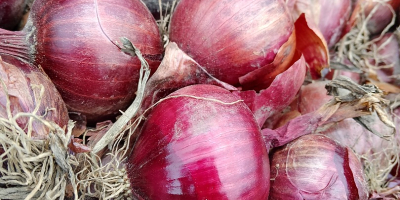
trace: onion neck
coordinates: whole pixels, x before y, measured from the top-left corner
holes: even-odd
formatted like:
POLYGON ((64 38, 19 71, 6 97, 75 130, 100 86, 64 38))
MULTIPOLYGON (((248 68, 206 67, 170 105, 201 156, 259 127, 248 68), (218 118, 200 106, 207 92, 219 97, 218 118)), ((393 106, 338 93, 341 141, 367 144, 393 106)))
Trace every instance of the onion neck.
POLYGON ((20 58, 27 61, 30 61, 30 53, 29 55, 30 50, 29 45, 26 39, 26 33, 23 31, 10 31, 2 29, 0 29, 0 54, 4 54, 9 55, 20 58))

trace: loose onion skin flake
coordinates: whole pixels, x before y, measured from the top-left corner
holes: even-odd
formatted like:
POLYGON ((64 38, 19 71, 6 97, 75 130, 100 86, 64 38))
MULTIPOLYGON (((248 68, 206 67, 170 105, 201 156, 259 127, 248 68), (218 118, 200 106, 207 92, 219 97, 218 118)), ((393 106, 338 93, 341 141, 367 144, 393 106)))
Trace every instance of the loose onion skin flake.
POLYGON ((342 146, 325 136, 312 134, 303 136, 281 148, 277 149, 272 155, 271 166, 271 189, 269 199, 291 199, 295 200, 312 199, 347 199, 352 200, 368 198, 367 185, 364 179, 361 163, 351 150, 342 146))
MULTIPOLYGON (((0 58, 0 79, 5 85, 7 89, 7 94, 2 86, 0 89, 0 118, 8 118, 7 107, 7 95, 10 101, 10 110, 13 117, 19 112, 32 113, 38 107, 36 114, 42 117, 44 120, 51 121, 57 124, 62 128, 66 128, 69 119, 66 106, 51 80, 47 77, 43 71, 29 64, 11 56, 1 55, 0 58), (40 94, 41 89, 44 89, 44 93, 40 94)), ((31 136, 36 139, 46 138, 48 132, 48 128, 43 123, 33 120, 32 125, 31 136)), ((27 131, 30 117, 19 117, 16 121, 21 128, 27 131)))
MULTIPOLYGON (((181 0, 178 4, 174 13, 171 19, 170 30, 170 40, 177 43, 180 48, 208 71, 212 75, 220 80, 235 86, 239 86, 239 77, 246 75, 248 73, 272 63, 278 51, 283 44, 288 41, 294 29, 293 21, 288 9, 283 1, 262 0, 250 1, 225 1, 215 0, 205 1, 181 0)), ((269 73, 273 73, 278 74, 287 68, 271 67, 267 69, 269 73)), ((295 43, 294 43, 287 49, 288 61, 295 48, 295 43)))
POLYGON ((351 0, 337 0, 333 1, 329 0, 288 0, 286 2, 291 11, 294 18, 297 19, 301 13, 305 13, 306 17, 314 22, 322 33, 326 41, 329 48, 332 48, 338 41, 342 35, 342 32, 350 16, 351 12, 351 0))
POLYGON ((128 160, 127 171, 133 193, 138 195, 145 199, 267 199, 269 190, 269 161, 267 151, 258 126, 252 113, 240 99, 229 91, 217 86, 199 84, 186 87, 172 93, 155 106, 147 118, 131 155, 128 160))
POLYGON ((1 28, 9 30, 14 30, 20 22, 21 19, 24 13, 28 0, 0 0, 0 11, 1 9, 0 16, 0 28, 1 28))
POLYGON ((139 77, 140 61, 136 58, 123 51, 120 37, 126 37, 139 49, 149 64, 153 73, 160 63, 162 51, 162 45, 157 24, 150 12, 140 0, 124 0, 120 1, 102 0, 75 0, 67 1, 45 0, 36 0, 32 6, 29 20, 26 26, 22 31, 14 32, 0 30, 0 52, 22 58, 42 67, 52 80, 60 92, 70 111, 79 112, 87 116, 87 121, 93 123, 107 119, 111 119, 120 114, 119 110, 125 110, 134 99, 139 77))

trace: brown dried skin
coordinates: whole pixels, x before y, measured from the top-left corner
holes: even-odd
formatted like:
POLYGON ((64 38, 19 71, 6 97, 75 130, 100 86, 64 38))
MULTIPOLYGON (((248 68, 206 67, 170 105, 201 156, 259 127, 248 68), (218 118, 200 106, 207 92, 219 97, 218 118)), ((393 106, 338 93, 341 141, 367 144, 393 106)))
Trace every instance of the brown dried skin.
MULTIPOLYGON (((44 120, 52 121, 59 125, 60 127, 65 128, 69 121, 67 109, 60 95, 53 84, 47 76, 40 70, 27 63, 13 57, 2 55, 0 58, 0 79, 4 84, 7 90, 7 94, 3 87, 1 87, 0 94, 0 117, 9 119, 7 111, 7 96, 10 101, 11 115, 14 116, 21 112, 32 113, 39 102, 40 106, 35 115, 42 116, 44 120), (45 90, 41 99, 40 96, 41 84, 45 90)), ((33 128, 31 133, 32 137, 39 139, 46 137, 48 133, 48 128, 43 124, 34 120, 32 124, 33 128)), ((21 117, 17 119, 18 125, 27 132, 28 128, 29 117, 21 117)))
POLYGON ((306 135, 277 150, 272 154, 271 169, 271 190, 269 199, 327 199, 367 199, 368 195, 366 183, 364 179, 361 163, 350 149, 342 147, 334 141, 323 135, 306 135))

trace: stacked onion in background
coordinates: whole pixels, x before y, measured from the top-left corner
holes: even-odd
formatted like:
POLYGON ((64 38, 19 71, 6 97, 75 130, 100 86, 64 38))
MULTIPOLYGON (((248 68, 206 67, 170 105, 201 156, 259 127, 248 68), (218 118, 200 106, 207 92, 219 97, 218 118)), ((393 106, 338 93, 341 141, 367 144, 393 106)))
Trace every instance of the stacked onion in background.
MULTIPOLYGON (((68 157, 79 159, 73 167, 79 184, 68 183, 76 191, 66 191, 72 199, 80 192, 81 198, 196 199, 284 199, 364 199, 374 197, 392 197, 400 193, 394 190, 396 174, 388 175, 398 160, 397 140, 386 141, 383 136, 397 138, 387 126, 393 118, 381 123, 387 109, 371 117, 348 115, 355 118, 336 121, 328 111, 340 108, 329 104, 331 97, 325 91, 326 79, 336 79, 337 75, 347 75, 359 84, 372 83, 378 86, 393 103, 394 107, 399 90, 396 79, 399 55, 395 25, 387 18, 396 19, 395 15, 377 15, 387 9, 397 15, 399 3, 392 1, 375 4, 367 0, 351 1, 303 0, 209 1, 179 0, 171 18, 160 18, 166 21, 158 27, 152 14, 157 16, 157 10, 151 12, 144 5, 154 5, 154 1, 74 0, 70 1, 34 0, 26 27, 19 31, 0 30, 0 54, 32 65, 43 70, 52 81, 62 98, 53 102, 64 102, 76 126, 67 142, 68 157), (138 89, 143 79, 140 69, 149 70, 151 76, 142 92, 138 89), (133 118, 126 119, 125 111, 136 105, 133 118), (374 27, 381 19, 385 27, 372 30, 359 27, 374 27), (164 34, 169 23, 164 50, 159 29, 164 34), (102 136, 119 135, 105 141, 102 136), (325 114, 316 118, 308 117, 320 113, 325 114), (362 32, 361 40, 353 37, 362 32), (385 166, 381 174, 377 166, 385 166), (90 135, 89 144, 83 135, 90 135), (357 17, 363 13, 372 17, 357 17), (316 119, 304 123, 303 119, 316 119), (141 59, 142 55, 148 66, 141 59)), ((52 108, 65 114, 65 109, 49 103, 52 108)), ((40 129, 44 134, 50 130, 40 129)), ((22 121, 19 126, 27 126, 22 121)))

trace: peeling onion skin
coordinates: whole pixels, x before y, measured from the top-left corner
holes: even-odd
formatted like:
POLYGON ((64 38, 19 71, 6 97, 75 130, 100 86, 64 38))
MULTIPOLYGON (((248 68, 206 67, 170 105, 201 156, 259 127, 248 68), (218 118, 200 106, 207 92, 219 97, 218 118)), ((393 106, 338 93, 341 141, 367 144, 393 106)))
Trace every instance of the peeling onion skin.
POLYGON ((145 199, 267 199, 269 191, 269 158, 258 126, 251 112, 239 98, 223 88, 216 86, 199 84, 185 87, 170 94, 169 97, 177 95, 190 95, 202 98, 216 99, 227 103, 236 102, 232 104, 224 104, 212 100, 198 99, 191 97, 179 97, 167 99, 155 106, 147 118, 131 155, 128 160, 127 171, 133 193, 137 194, 145 199))
POLYGON ((312 199, 322 199, 326 200, 337 199, 345 199, 352 200, 361 199, 363 200, 368 198, 368 194, 367 187, 360 162, 353 152, 349 149, 341 146, 336 142, 323 135, 310 134, 301 137, 282 147, 277 149, 272 153, 271 166, 271 189, 269 199, 273 200, 278 199, 291 199, 295 200, 312 199))
POLYGON ((318 26, 326 41, 329 48, 333 48, 334 46, 339 40, 346 25, 346 22, 349 20, 351 12, 351 0, 292 0, 288 0, 287 2, 289 9, 293 10, 293 14, 294 18, 298 18, 301 13, 305 13, 307 18, 312 19, 318 26))
POLYGON ((17 26, 22 18, 23 15, 27 4, 27 0, 0 0, 0 28, 6 29, 9 30, 14 30, 17 26))
MULTIPOLYGON (((36 85, 43 85, 45 90, 37 114, 43 117, 44 120, 51 121, 57 124, 63 129, 67 126, 69 118, 66 106, 51 80, 46 76, 44 72, 33 66, 27 63, 10 56, 2 55, 0 57, 0 77, 4 82, 7 88, 11 106, 11 111, 14 117, 18 112, 28 112, 30 113, 34 111, 37 102, 34 95, 34 91, 31 86, 31 84, 36 85)), ((48 128, 40 122, 34 121, 33 124, 33 128, 32 137, 36 139, 41 139, 46 137, 48 133, 48 128)), ((6 107, 6 95, 1 86, 0 89, 0 118, 8 118, 6 107)), ((17 118, 18 125, 26 130, 27 123, 29 118, 25 117, 17 118)))
MULTIPOLYGON (((197 0, 181 0, 178 4, 171 18, 170 31, 170 40, 177 43, 180 48, 208 71, 212 75, 218 79, 235 86, 239 86, 239 77, 246 75, 248 73, 265 66, 273 61, 280 47, 288 40, 294 29, 293 20, 285 3, 281 0, 256 0, 252 1, 240 0, 229 1, 223 0, 195 1, 197 0)), ((269 71, 279 70, 270 68, 269 71)), ((294 50, 294 48, 287 50, 290 51, 294 50)))
POLYGON ((137 58, 122 52, 115 42, 121 46, 120 37, 126 37, 139 49, 149 64, 153 73, 161 62, 163 49, 158 27, 152 15, 145 5, 139 0, 122 0, 118 1, 106 0, 71 0, 67 1, 47 0, 34 0, 27 25, 22 31, 14 33, 12 41, 16 41, 17 35, 20 40, 11 51, 6 45, 2 46, 0 37, 0 52, 14 55, 15 48, 26 53, 18 56, 42 67, 52 80, 60 92, 70 111, 79 112, 86 115, 88 122, 92 124, 114 118, 129 106, 135 97, 141 64, 137 58), (25 50, 17 45, 24 45, 25 50))

